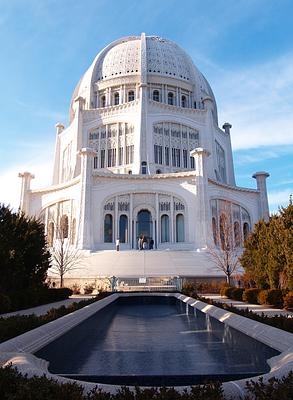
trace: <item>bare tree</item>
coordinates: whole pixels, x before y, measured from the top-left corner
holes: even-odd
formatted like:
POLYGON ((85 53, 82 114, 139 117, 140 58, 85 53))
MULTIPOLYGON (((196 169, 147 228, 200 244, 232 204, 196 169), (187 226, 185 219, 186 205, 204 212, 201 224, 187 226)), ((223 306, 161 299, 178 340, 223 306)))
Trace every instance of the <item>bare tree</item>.
POLYGON ((232 225, 232 218, 229 204, 227 204, 221 212, 219 222, 219 230, 217 226, 213 226, 213 233, 215 244, 215 246, 210 246, 207 251, 208 256, 213 262, 216 268, 225 273, 227 282, 230 287, 232 274, 236 272, 239 266, 240 246, 241 239, 240 236, 240 226, 235 223, 232 225))
MULTIPOLYGON (((74 237, 69 238, 69 231, 68 218, 65 214, 56 221, 50 221, 48 228, 48 243, 50 247, 51 257, 51 272, 59 276, 60 278, 60 287, 63 287, 64 283, 64 275, 70 271, 76 270, 80 268, 82 262, 83 256, 81 252, 74 247, 74 237)), ((71 235, 75 235, 75 231, 73 232, 71 228, 71 235)))

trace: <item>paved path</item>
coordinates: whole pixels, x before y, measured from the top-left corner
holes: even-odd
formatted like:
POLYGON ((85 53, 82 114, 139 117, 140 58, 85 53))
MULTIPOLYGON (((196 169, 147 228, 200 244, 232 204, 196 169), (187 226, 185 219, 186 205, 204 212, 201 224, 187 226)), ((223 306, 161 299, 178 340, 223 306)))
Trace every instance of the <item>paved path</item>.
POLYGON ((239 301, 234 300, 224 297, 219 296, 221 295, 209 294, 203 294, 202 296, 206 298, 208 298, 217 302, 224 303, 231 305, 231 304, 236 307, 240 309, 247 309, 247 308, 257 314, 262 314, 262 313, 268 316, 281 315, 286 315, 290 317, 293 317, 293 312, 282 309, 272 308, 274 307, 263 305, 257 305, 239 301))
POLYGON ((47 304, 31 308, 4 314, 0 314, 0 317, 8 317, 18 315, 27 315, 34 314, 38 316, 46 314, 48 310, 52 309, 53 308, 58 308, 62 306, 67 306, 75 302, 79 302, 80 301, 89 299, 93 297, 92 295, 84 295, 80 296, 76 295, 73 295, 68 299, 47 304))

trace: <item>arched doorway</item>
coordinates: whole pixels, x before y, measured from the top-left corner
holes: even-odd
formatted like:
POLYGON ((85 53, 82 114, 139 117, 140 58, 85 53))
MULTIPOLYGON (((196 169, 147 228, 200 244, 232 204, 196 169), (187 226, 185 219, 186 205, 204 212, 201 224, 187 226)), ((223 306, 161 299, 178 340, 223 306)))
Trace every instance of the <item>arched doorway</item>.
POLYGON ((152 236, 153 229, 152 228, 152 217, 150 211, 146 210, 142 210, 138 212, 137 217, 136 235, 137 243, 139 238, 144 236, 149 244, 150 240, 153 239, 152 236))

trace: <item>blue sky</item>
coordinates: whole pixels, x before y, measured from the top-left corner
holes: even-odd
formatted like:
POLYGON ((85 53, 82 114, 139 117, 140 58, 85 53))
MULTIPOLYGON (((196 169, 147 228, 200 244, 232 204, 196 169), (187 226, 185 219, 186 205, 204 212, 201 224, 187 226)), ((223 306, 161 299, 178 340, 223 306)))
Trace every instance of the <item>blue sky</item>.
POLYGON ((286 205, 293 188, 293 28, 292 20, 293 6, 292 0, 184 0, 147 0, 143 1, 117 0, 0 0, 0 85, 1 89, 0 104, 0 202, 10 203, 14 207, 18 206, 20 183, 17 172, 28 170, 35 174, 34 187, 45 186, 50 183, 55 139, 55 123, 59 121, 67 125, 69 103, 75 86, 98 52, 110 42, 120 37, 144 32, 165 37, 175 41, 189 53, 197 66, 210 82, 217 100, 220 126, 227 121, 232 124, 232 142, 237 185, 247 187, 255 187, 255 180, 250 177, 255 171, 266 170, 271 174, 268 183, 270 210, 275 212, 279 205, 286 205))

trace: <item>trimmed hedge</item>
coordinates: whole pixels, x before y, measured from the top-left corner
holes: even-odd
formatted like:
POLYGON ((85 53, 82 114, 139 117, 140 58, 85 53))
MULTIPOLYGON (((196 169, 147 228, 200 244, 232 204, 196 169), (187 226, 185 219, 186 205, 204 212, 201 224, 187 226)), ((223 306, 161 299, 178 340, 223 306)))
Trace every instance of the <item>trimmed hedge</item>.
POLYGON ((48 288, 44 287, 37 289, 25 290, 11 293, 10 296, 11 303, 11 307, 10 311, 16 311, 45 304, 62 300, 66 299, 73 294, 72 289, 66 288, 48 288))
POLYGON ((6 313, 10 311, 11 309, 11 301, 9 297, 8 296, 1 293, 0 294, 0 314, 2 313, 6 313))
POLYGON ((255 313, 247 308, 245 309, 240 309, 232 305, 225 303, 217 302, 213 300, 206 298, 202 297, 198 297, 198 299, 204 302, 215 306, 239 315, 243 316, 262 323, 293 333, 293 318, 289 318, 285 315, 268 316, 262 313, 261 315, 255 313))
POLYGON ((230 298, 231 296, 232 290, 233 292, 234 287, 226 286, 225 286, 220 289, 220 294, 222 297, 226 297, 230 298))
POLYGON ((249 288, 251 289, 245 289, 243 293, 242 300, 246 302, 254 304, 258 304, 257 296, 261 290, 262 289, 253 288, 249 288))
POLYGON ((180 393, 173 388, 153 388, 141 389, 137 386, 133 392, 126 387, 121 387, 116 394, 112 394, 105 392, 100 389, 93 389, 89 394, 84 394, 82 386, 76 383, 59 383, 53 379, 49 379, 44 376, 40 377, 35 376, 31 378, 22 375, 15 369, 9 366, 5 368, 0 369, 0 396, 1 400, 152 400, 213 400, 224 400, 222 385, 218 382, 212 383, 207 383, 201 386, 196 386, 192 387, 189 394, 186 390, 180 393))
POLYGON ((101 293, 95 297, 95 298, 78 302, 75 302, 66 307, 62 306, 56 309, 54 308, 50 309, 46 314, 39 316, 34 315, 34 314, 22 316, 23 315, 18 315, 5 318, 0 318, 0 343, 38 327, 54 320, 58 318, 73 312, 107 296, 112 293, 101 293))
MULTIPOLYGON (((35 376, 31 378, 22 375, 14 368, 10 366, 4 368, 0 368, 0 396, 1 400, 196 400, 225 400, 221 383, 217 382, 213 383, 207 383, 201 386, 190 387, 190 391, 185 390, 181 393, 173 388, 153 388, 141 389, 137 386, 133 392, 126 387, 121 387, 116 394, 112 394, 105 392, 100 389, 94 389, 87 394, 84 393, 82 386, 74 382, 70 383, 59 383, 53 379, 49 379, 44 376, 40 377, 35 376)), ((243 400, 259 399, 260 400, 287 400, 292 399, 293 387, 293 371, 281 379, 271 378, 265 384, 262 377, 255 381, 250 380, 246 382, 246 389, 248 393, 243 400)))
POLYGON ((242 297, 244 292, 244 288, 233 288, 231 292, 231 298, 237 301, 242 301, 242 297))

